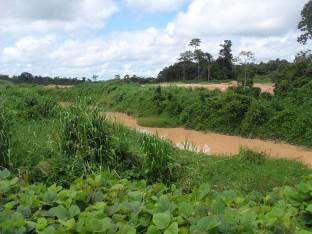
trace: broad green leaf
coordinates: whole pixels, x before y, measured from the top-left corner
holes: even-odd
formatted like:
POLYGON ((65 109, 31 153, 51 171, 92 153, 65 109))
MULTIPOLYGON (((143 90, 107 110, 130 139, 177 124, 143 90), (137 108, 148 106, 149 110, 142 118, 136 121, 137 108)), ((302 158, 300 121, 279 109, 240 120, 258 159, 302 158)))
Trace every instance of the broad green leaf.
POLYGON ((48 221, 44 218, 39 218, 37 221, 36 225, 36 229, 37 231, 41 231, 45 229, 48 224, 48 221))
POLYGON ((202 218, 195 223, 195 225, 192 225, 190 231, 191 229, 191 234, 192 232, 209 233, 215 233, 217 229, 220 224, 220 222, 214 217, 205 217, 203 218, 202 218))
POLYGON ((13 202, 9 202, 4 205, 4 209, 6 210, 10 210, 14 208, 16 206, 17 202, 15 201, 11 201, 13 202))
POLYGON ((295 233, 298 234, 312 234, 312 232, 310 231, 305 230, 301 230, 295 233))
POLYGON ((72 219, 73 218, 78 215, 80 214, 80 208, 76 205, 72 205, 69 209, 69 215, 72 219))
POLYGON ((104 210, 108 207, 107 206, 105 202, 99 202, 95 203, 92 207, 92 209, 97 210, 104 210))
POLYGON ((43 197, 43 201, 49 204, 53 204, 53 201, 54 203, 57 199, 57 193, 53 191, 49 191, 45 192, 45 193, 43 197))
POLYGON ((125 225, 127 224, 119 226, 119 231, 116 233, 121 234, 136 234, 136 229, 133 227, 129 225, 125 225))
POLYGON ((128 195, 131 200, 137 201, 141 201, 143 196, 142 192, 138 191, 131 191, 133 192, 129 192, 128 195))
POLYGON ((110 218, 107 217, 103 219, 99 219, 93 218, 88 221, 87 226, 86 225, 87 230, 94 232, 103 233, 109 230, 111 230, 111 232, 114 228, 114 226, 110 218))
POLYGON ((308 207, 306 208, 306 212, 307 211, 312 214, 312 204, 308 205, 308 207))
POLYGON ((153 225, 151 225, 148 227, 147 234, 160 234, 161 233, 157 227, 153 225))
POLYGON ((179 223, 175 222, 173 223, 165 230, 164 234, 178 234, 179 230, 178 228, 178 224, 179 223))
POLYGON ((211 187, 210 185, 206 183, 207 184, 203 184, 199 187, 199 191, 200 199, 201 199, 205 198, 211 191, 211 187))
POLYGON ((70 219, 66 221, 64 221, 60 220, 60 222, 68 231, 74 229, 76 222, 75 224, 75 219, 73 218, 71 219, 70 219))
POLYGON ((56 232, 55 228, 51 225, 47 227, 47 228, 40 232, 37 233, 41 234, 55 234, 56 232))
POLYGON ((155 206, 154 212, 157 213, 163 213, 168 211, 169 213, 171 210, 172 206, 170 201, 167 196, 163 196, 161 197, 160 197, 155 205, 155 206))
POLYGON ((102 202, 104 198, 104 195, 102 191, 97 191, 94 196, 94 202, 102 202))
POLYGON ((179 213, 182 217, 187 218, 188 218, 192 215, 193 211, 193 207, 189 204, 191 203, 185 202, 181 202, 183 203, 180 203, 178 207, 179 211, 179 213))
POLYGON ((11 175, 10 171, 6 169, 2 170, 0 170, 0 180, 4 180, 9 178, 11 175))
POLYGON ((70 217, 69 213, 65 207, 61 205, 60 205, 57 207, 51 208, 49 211, 49 212, 52 216, 56 216, 58 219, 63 220, 68 219, 70 217))
POLYGON ((116 184, 112 186, 111 189, 113 191, 120 191, 124 189, 124 185, 122 184, 116 184))
POLYGON ((165 213, 161 213, 155 214, 153 216, 153 222, 156 226, 158 229, 163 230, 161 229, 166 229, 170 223, 171 219, 170 213, 166 212, 165 213))

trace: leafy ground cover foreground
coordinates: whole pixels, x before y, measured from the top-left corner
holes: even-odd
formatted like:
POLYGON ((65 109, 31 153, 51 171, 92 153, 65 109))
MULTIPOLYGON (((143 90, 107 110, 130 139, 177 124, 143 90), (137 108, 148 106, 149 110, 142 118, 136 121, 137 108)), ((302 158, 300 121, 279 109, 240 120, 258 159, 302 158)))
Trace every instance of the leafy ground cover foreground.
POLYGON ((0 233, 138 233, 254 233, 312 233, 312 176, 308 177, 295 188, 287 187, 276 189, 271 193, 259 199, 249 196, 244 196, 233 191, 216 192, 207 184, 202 184, 199 188, 188 194, 184 194, 175 186, 167 187, 161 184, 147 185, 146 181, 132 181, 116 179, 109 175, 92 175, 84 179, 79 179, 68 189, 53 185, 49 187, 43 184, 26 185, 21 183, 17 177, 13 178, 8 171, 0 171, 0 203, 1 207, 0 214, 0 233))

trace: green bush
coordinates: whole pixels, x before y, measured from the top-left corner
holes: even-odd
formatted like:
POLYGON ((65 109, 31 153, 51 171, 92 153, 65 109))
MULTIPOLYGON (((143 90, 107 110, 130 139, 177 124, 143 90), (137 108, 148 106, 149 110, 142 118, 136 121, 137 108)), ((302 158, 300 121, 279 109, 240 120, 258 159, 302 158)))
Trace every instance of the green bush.
POLYGON ((251 137, 260 135, 259 134, 259 129, 271 118, 272 112, 272 108, 263 101, 253 101, 250 106, 243 119, 240 126, 240 130, 241 134, 247 136, 251 137))
POLYGON ((267 157, 264 153, 260 153, 250 149, 246 148, 240 148, 239 155, 240 160, 244 163, 259 164, 257 165, 265 163, 267 157))

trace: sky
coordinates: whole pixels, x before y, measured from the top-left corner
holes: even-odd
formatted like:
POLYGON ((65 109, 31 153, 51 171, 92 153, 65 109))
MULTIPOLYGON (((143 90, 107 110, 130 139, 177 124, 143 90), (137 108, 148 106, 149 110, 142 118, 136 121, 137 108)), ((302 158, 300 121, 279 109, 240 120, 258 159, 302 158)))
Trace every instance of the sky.
POLYGON ((236 56, 241 50, 250 50, 255 53, 257 61, 265 61, 277 58, 292 60, 298 51, 312 48, 311 43, 305 46, 299 45, 296 40, 298 35, 297 26, 300 19, 300 13, 304 5, 309 0, 43 0, 0 0, 0 74, 16 75, 26 71, 36 75, 41 75, 75 77, 90 77, 97 74, 101 79, 112 79, 116 74, 125 75, 156 76, 162 68, 175 62, 181 52, 188 49, 188 42, 193 38, 200 38, 202 42, 202 49, 212 54, 216 57, 223 41, 228 39, 233 41, 233 52, 236 56))

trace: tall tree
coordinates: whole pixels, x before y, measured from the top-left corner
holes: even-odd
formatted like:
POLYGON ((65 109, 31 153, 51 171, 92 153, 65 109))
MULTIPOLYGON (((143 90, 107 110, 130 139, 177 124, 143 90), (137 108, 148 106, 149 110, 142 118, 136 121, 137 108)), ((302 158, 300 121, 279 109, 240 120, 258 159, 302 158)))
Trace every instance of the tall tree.
POLYGON ((188 63, 192 61, 192 59, 193 55, 191 51, 187 51, 180 54, 180 56, 179 61, 182 62, 183 68, 183 80, 186 80, 186 69, 185 71, 186 67, 185 69, 186 63, 188 63))
POLYGON ((207 78, 209 82, 211 79, 211 67, 213 59, 213 56, 209 53, 204 53, 204 54, 203 58, 207 65, 207 78))
POLYGON ((232 52, 232 41, 230 40, 225 40, 223 44, 219 45, 222 47, 220 51, 219 52, 219 58, 217 59, 217 63, 222 67, 223 67, 225 77, 227 78, 225 79, 234 79, 233 57, 232 52))
POLYGON ((212 55, 203 51, 199 49, 195 51, 195 56, 198 63, 202 69, 207 68, 207 78, 209 82, 211 76, 210 73, 211 69, 212 55))
POLYGON ((199 58, 197 57, 199 48, 201 44, 201 40, 197 38, 195 38, 191 40, 189 44, 189 46, 193 47, 194 49, 194 58, 196 62, 197 60, 197 75, 199 79, 199 77, 200 69, 199 58))
POLYGON ((302 35, 298 37, 298 42, 304 44, 306 44, 309 39, 312 39, 312 0, 311 0, 307 3, 306 3, 301 13, 301 20, 298 25, 298 29, 302 32, 302 35))
POLYGON ((253 62, 255 56, 253 52, 249 51, 241 51, 239 55, 239 60, 240 64, 244 66, 244 79, 243 86, 247 86, 252 85, 253 82, 247 82, 247 73, 248 65, 252 62, 253 62))
POLYGON ((193 47, 194 49, 194 51, 198 49, 199 48, 201 44, 201 40, 197 38, 195 38, 191 40, 189 44, 189 46, 193 47))

